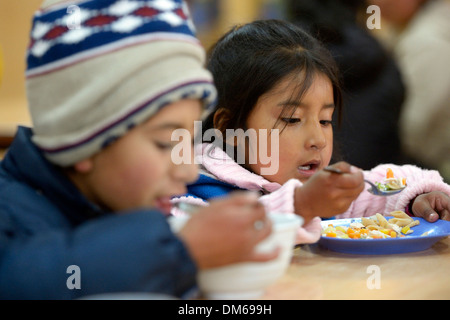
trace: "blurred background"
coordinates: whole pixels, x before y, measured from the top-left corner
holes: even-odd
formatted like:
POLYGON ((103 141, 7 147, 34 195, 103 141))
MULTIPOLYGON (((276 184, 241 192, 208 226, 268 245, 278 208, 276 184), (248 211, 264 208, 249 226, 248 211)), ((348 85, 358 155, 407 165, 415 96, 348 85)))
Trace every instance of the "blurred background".
MULTIPOLYGON (((30 30, 32 15, 39 7, 43 0, 0 0, 0 159, 4 154, 15 133, 17 125, 31 125, 30 117, 27 109, 24 74, 25 70, 25 52, 28 45, 28 35, 30 30)), ((274 0, 195 0, 188 2, 197 27, 198 35, 205 47, 210 46, 214 40, 230 26, 235 23, 251 21, 257 18, 274 17, 282 18, 282 1, 274 0)))
POLYGON ((30 125, 30 119, 27 108, 25 92, 25 83, 24 79, 25 65, 25 53, 28 43, 28 36, 31 25, 31 18, 34 12, 40 5, 41 0, 0 0, 0 50, 2 53, 0 56, 0 71, 0 158, 4 152, 5 147, 9 144, 18 124, 30 125))
MULTIPOLYGON (((206 50, 234 24, 249 22, 258 19, 285 19, 297 24, 319 38, 335 57, 341 72, 344 92, 345 111, 342 126, 336 129, 338 160, 343 159, 364 169, 369 169, 379 163, 410 163, 438 170, 450 181, 450 47, 450 0, 218 0, 187 0, 200 39, 206 50), (368 30, 366 22, 371 14, 365 11, 370 4, 376 4, 381 10, 381 29, 368 30)), ((32 125, 27 108, 24 79, 25 57, 32 16, 43 0, 0 0, 0 159, 15 134, 17 125, 32 125)))

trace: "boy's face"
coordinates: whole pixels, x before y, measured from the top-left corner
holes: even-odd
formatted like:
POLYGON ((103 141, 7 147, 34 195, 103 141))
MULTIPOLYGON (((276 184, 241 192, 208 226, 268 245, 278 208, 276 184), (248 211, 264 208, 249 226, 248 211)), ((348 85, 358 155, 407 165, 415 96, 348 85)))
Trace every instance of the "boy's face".
MULTIPOLYGON (((279 139, 279 156, 278 171, 272 175, 262 175, 268 180, 282 184, 290 179, 295 178, 304 182, 316 172, 328 165, 331 159, 333 146, 333 133, 331 121, 334 110, 333 88, 329 79, 321 74, 316 74, 313 83, 303 96, 301 101, 294 101, 289 110, 296 110, 282 113, 283 109, 287 102, 291 102, 295 86, 291 78, 286 79, 273 89, 261 97, 247 119, 247 128, 252 128, 256 130, 263 129, 269 130, 273 128, 278 119, 280 119, 276 128, 280 130, 279 139)), ((260 174, 264 166, 259 159, 255 165, 247 162, 247 166, 254 172, 260 174)), ((251 146, 251 150, 258 152, 260 146, 251 146)), ((271 150, 270 137, 266 141, 268 145, 267 150, 271 150)), ((260 159, 259 153, 256 158, 260 159)))
POLYGON ((189 131, 192 140, 194 135, 194 121, 200 119, 202 108, 199 100, 182 100, 165 107, 150 119, 132 129, 124 136, 94 156, 75 165, 77 173, 73 179, 77 185, 90 200, 100 206, 114 211, 150 207, 158 207, 166 212, 170 210, 169 200, 171 196, 184 194, 186 190, 186 184, 195 181, 199 172, 193 160, 194 154, 192 141, 188 143, 191 154, 191 161, 187 164, 175 165, 171 158, 171 153, 174 146, 181 142, 171 140, 172 132, 176 129, 184 129, 189 131))

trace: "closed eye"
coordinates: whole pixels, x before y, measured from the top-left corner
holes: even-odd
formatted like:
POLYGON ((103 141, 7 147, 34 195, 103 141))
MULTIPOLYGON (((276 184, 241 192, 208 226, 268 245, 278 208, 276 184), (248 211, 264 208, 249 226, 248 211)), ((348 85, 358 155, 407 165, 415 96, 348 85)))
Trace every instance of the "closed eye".
POLYGON ((299 118, 281 118, 282 121, 288 124, 293 124, 298 123, 302 120, 299 118))
POLYGON ((166 143, 158 141, 155 141, 155 145, 161 150, 169 150, 173 148, 173 144, 171 143, 166 143))
POLYGON ((321 120, 320 123, 321 125, 326 126, 330 126, 332 125, 332 121, 330 120, 321 120))

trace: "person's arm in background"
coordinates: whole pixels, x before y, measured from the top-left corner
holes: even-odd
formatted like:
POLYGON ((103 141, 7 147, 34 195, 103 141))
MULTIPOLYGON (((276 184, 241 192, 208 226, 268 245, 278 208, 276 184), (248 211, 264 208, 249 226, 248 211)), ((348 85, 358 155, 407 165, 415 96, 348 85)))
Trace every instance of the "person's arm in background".
POLYGON ((400 131, 404 146, 409 155, 423 165, 439 170, 448 183, 450 176, 450 132, 449 128, 450 110, 449 106, 450 96, 450 78, 447 67, 450 62, 450 41, 448 37, 450 5, 442 6, 437 2, 428 5, 424 8, 426 15, 418 14, 418 19, 414 20, 402 36, 395 49, 395 53, 407 88, 407 98, 403 106, 400 122, 400 131))

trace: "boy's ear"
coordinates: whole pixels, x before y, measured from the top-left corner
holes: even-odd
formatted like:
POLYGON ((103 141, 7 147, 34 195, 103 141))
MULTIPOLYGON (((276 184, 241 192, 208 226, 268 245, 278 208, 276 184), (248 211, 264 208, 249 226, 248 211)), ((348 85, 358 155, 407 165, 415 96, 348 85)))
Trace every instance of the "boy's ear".
POLYGON ((74 164, 73 167, 75 171, 82 174, 84 173, 88 173, 92 170, 93 166, 93 163, 92 158, 87 158, 89 159, 82 160, 74 164))

